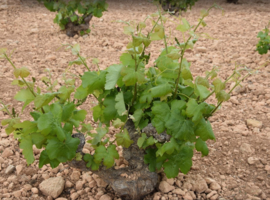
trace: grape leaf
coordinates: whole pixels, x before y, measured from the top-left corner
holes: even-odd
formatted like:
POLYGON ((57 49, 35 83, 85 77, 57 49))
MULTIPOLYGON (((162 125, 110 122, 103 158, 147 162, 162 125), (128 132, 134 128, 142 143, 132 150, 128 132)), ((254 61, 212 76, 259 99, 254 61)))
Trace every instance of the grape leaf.
POLYGON ((226 93, 226 91, 224 90, 221 91, 216 94, 216 97, 219 102, 226 101, 230 99, 230 94, 226 93))
POLYGON ((170 85, 166 83, 165 84, 159 85, 150 89, 151 94, 153 98, 165 96, 171 93, 172 92, 172 88, 171 85, 170 85))
POLYGON ((187 105, 187 107, 186 112, 187 116, 191 118, 192 116, 192 120, 195 124, 200 121, 203 116, 203 114, 206 108, 206 103, 202 102, 204 103, 198 104, 197 101, 195 99, 191 99, 191 97, 186 105, 187 105))
POLYGON ((119 147, 120 145, 126 148, 129 148, 130 145, 133 144, 133 141, 131 140, 130 139, 129 133, 128 133, 127 129, 124 129, 124 131, 119 133, 115 135, 117 144, 119 147))
POLYGON ((149 164, 149 171, 154 172, 155 172, 156 168, 156 149, 155 149, 150 148, 146 149, 146 154, 144 156, 144 162, 147 164, 149 164))
POLYGON ((180 152, 176 152, 171 155, 168 157, 168 161, 163 164, 165 175, 166 173, 167 178, 173 178, 177 176, 179 172, 179 167, 181 171, 181 172, 185 174, 189 171, 192 165, 193 150, 189 147, 189 146, 185 145, 181 148, 180 152))
POLYGON ((169 155, 173 153, 175 149, 178 149, 178 145, 175 139, 173 137, 169 140, 171 141, 169 142, 164 143, 157 151, 156 154, 157 158, 159 156, 163 156, 164 153, 167 153, 169 155))
POLYGON ((205 86, 197 84, 195 84, 195 88, 194 93, 201 98, 199 99, 202 100, 206 98, 210 93, 210 92, 205 86))
POLYGON ((87 97, 89 93, 88 90, 88 88, 84 88, 81 84, 76 90, 74 97, 75 98, 81 100, 87 97))
POLYGON ((101 71, 99 75, 98 72, 93 71, 91 72, 85 72, 83 76, 81 78, 82 82, 82 86, 85 88, 88 87, 88 92, 91 93, 95 90, 104 89, 105 84, 106 80, 106 71, 101 71))
POLYGON ((127 111, 125 107, 124 96, 123 97, 123 92, 119 92, 115 97, 116 104, 115 105, 115 109, 116 109, 119 116, 127 115, 127 111))
POLYGON ((142 117, 144 113, 142 109, 138 109, 134 112, 133 117, 134 118, 133 121, 136 128, 139 124, 142 117))
POLYGON ((213 81, 214 89, 215 93, 217 94, 221 91, 225 89, 225 83, 220 80, 222 79, 217 78, 213 81))
POLYGON ((73 103, 69 103, 63 106, 62 117, 61 121, 64 122, 68 121, 71 117, 75 108, 75 104, 73 103))
POLYGON ((196 150, 201 152, 202 153, 202 157, 205 156, 207 156, 209 152, 209 150, 206 143, 200 138, 198 138, 195 145, 196 150))
POLYGON ((51 164, 49 165, 53 168, 55 168, 61 163, 56 159, 51 160, 48 155, 46 150, 43 150, 40 155, 39 162, 39 168, 40 168, 44 167, 42 166, 46 164, 51 164))
POLYGON ((76 151, 80 142, 81 141, 77 138, 72 138, 71 135, 67 134, 66 135, 66 139, 64 143, 59 140, 56 138, 49 139, 46 147, 46 151, 48 155, 51 160, 56 159, 61 162, 65 162, 75 157, 76 153, 76 151))
POLYGON ((154 104, 152 108, 152 113, 154 116, 154 118, 152 118, 152 123, 153 125, 156 129, 158 133, 162 133, 165 129, 165 124, 168 119, 169 119, 170 115, 170 109, 167 103, 163 102, 154 102, 154 104))
POLYGON ((110 90, 114 88, 115 88, 115 86, 117 82, 120 77, 121 74, 120 73, 123 67, 123 65, 117 64, 119 65, 114 64, 116 65, 112 65, 107 68, 106 80, 105 89, 106 90, 110 90))
POLYGON ((105 128, 99 127, 97 128, 96 129, 97 133, 95 134, 91 134, 93 135, 93 139, 91 140, 90 141, 92 145, 96 145, 101 142, 102 138, 105 136, 108 131, 108 128, 105 128))
POLYGON ((119 155, 116 149, 116 146, 114 145, 110 145, 106 150, 105 146, 98 146, 96 149, 94 156, 94 163, 95 161, 98 165, 103 159, 103 164, 108 168, 112 167, 114 164, 114 159, 118 159, 119 157, 119 155))
POLYGON ((87 162, 86 166, 89 168, 90 166, 92 170, 98 170, 100 165, 94 162, 94 156, 93 156, 89 154, 85 154, 83 158, 83 160, 87 162))
POLYGON ((146 134, 144 133, 142 133, 141 137, 137 140, 137 144, 139 148, 143 148, 142 147, 144 143, 147 138, 146 134))
POLYGON ((205 121, 205 120, 203 117, 197 125, 196 124, 195 130, 195 134, 196 136, 200 136, 200 137, 203 141, 207 141, 208 139, 215 140, 215 138, 211 125, 209 121, 205 121))
POLYGON ((21 149, 23 149, 22 153, 24 156, 26 160, 28 165, 33 163, 35 160, 33 152, 33 146, 32 139, 30 135, 26 136, 23 136, 20 141, 20 145, 19 145, 21 149))

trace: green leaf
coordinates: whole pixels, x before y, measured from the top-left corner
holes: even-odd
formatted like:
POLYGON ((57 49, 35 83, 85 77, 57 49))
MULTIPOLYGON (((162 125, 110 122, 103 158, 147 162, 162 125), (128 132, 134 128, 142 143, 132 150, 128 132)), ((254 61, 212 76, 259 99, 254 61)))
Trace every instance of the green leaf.
POLYGON ((124 82, 126 86, 131 86, 136 84, 137 83, 144 83, 145 79, 145 77, 143 73, 139 71, 135 71, 135 69, 133 68, 127 67, 123 67, 121 71, 121 74, 123 77, 122 81, 124 82))
POLYGON ((115 102, 115 97, 113 96, 107 96, 104 101, 103 104, 105 107, 103 111, 104 119, 107 121, 113 120, 117 114, 117 110, 115 108, 116 100, 115 102))
POLYGON ((135 31, 133 27, 129 26, 125 26, 124 29, 124 33, 128 35, 132 35, 134 32, 135 31))
POLYGON ((149 164, 149 171, 154 172, 156 171, 156 149, 149 148, 147 149, 146 150, 146 154, 144 156, 144 162, 147 164, 149 164))
POLYGON ((74 92, 74 86, 66 87, 67 86, 63 86, 57 91, 61 94, 58 94, 58 96, 60 99, 60 103, 64 103, 67 99, 69 99, 72 92, 74 92))
POLYGON ((202 85, 206 87, 207 88, 209 88, 209 82, 207 78, 202 78, 204 77, 197 76, 196 79, 196 81, 195 81, 197 85, 202 85))
POLYGON ((83 122, 85 120, 87 113, 87 111, 85 110, 75 110, 73 113, 73 114, 72 118, 77 121, 83 122))
POLYGON ((222 79, 217 78, 213 81, 214 89, 215 93, 217 94, 223 90, 225 89, 225 83, 220 80, 222 79))
POLYGON ((130 139, 129 133, 128 133, 127 129, 124 129, 124 131, 119 133, 115 135, 117 144, 119 147, 120 145, 126 148, 129 148, 130 145, 133 144, 133 141, 131 140, 130 139))
POLYGON ((124 99, 123 92, 119 92, 116 96, 115 98, 116 104, 115 103, 115 108, 117 111, 119 116, 127 115, 128 114, 126 108, 125 109, 125 104, 124 99))
POLYGON ((38 124, 38 128, 41 132, 42 130, 42 134, 47 135, 52 131, 53 126, 54 118, 52 113, 48 113, 41 115, 38 120, 37 122, 38 124))
POLYGON ((63 106, 62 118, 61 121, 63 122, 67 122, 71 117, 75 108, 75 104, 73 103, 69 103, 63 106))
POLYGON ((80 140, 77 138, 72 138, 71 135, 67 134, 66 137, 66 139, 64 143, 59 140, 56 138, 49 139, 48 142, 46 149, 46 151, 48 155, 51 160, 56 159, 61 162, 65 162, 75 157, 77 148, 80 143, 80 140))
POLYGON ((45 94, 36 96, 34 100, 34 102, 36 109, 38 109, 44 106, 49 104, 58 93, 47 93, 45 94))
POLYGON ((24 102, 28 101, 28 103, 28 104, 36 98, 34 96, 29 89, 23 89, 21 90, 16 94, 14 98, 15 100, 24 102), (31 101, 29 103, 28 99, 29 100, 31 101))
POLYGON ((59 125, 55 123, 54 122, 55 127, 54 125, 53 130, 56 134, 58 139, 62 142, 66 139, 66 134, 62 127, 60 126, 62 125, 59 125))
POLYGON ((102 110, 100 106, 101 105, 98 105, 92 108, 93 110, 93 117, 95 122, 97 122, 99 118, 100 118, 102 114, 102 110))
POLYGON ((86 88, 81 85, 82 86, 79 86, 76 90, 74 97, 75 98, 81 100, 87 97, 89 93, 88 90, 87 86, 86 88))
MULTIPOLYGON (((72 54, 74 55, 78 55, 80 51, 80 44, 76 43, 78 44, 75 44, 72 48, 72 54)), ((73 15, 75 16, 70 17, 72 21, 73 19, 73 21, 77 20, 77 16, 73 15)))
POLYGON ((207 141, 208 139, 215 140, 215 138, 211 125, 209 121, 205 121, 205 120, 203 117, 197 125, 196 124, 195 130, 195 134, 196 136, 200 136, 200 137, 203 141, 207 141))
POLYGON ((51 160, 48 155, 46 150, 43 150, 40 155, 39 162, 39 168, 41 168, 44 166, 42 165, 49 164, 50 164, 51 167, 54 168, 56 167, 61 163, 56 159, 51 160))
POLYGON ((21 78, 25 78, 29 76, 30 74, 30 72, 28 68, 27 67, 23 67, 21 68, 17 68, 14 70, 14 74, 16 78, 21 77, 21 78))
POLYGON ((89 154, 85 154, 83 158, 83 160, 87 162, 86 166, 89 168, 90 166, 92 170, 98 170, 100 165, 94 162, 94 156, 93 156, 89 154))
POLYGON ((99 89, 103 90, 105 85, 106 79, 106 71, 101 71, 99 75, 98 72, 93 71, 91 72, 85 72, 83 76, 81 78, 82 82, 82 86, 85 88, 88 87, 89 94, 90 93, 91 93, 95 90, 99 90, 99 89))
POLYGON ((203 114, 206 108, 207 104, 203 102, 204 103, 198 104, 197 101, 194 99, 192 99, 190 98, 187 104, 187 107, 186 112, 187 116, 191 118, 192 116, 192 121, 195 123, 199 122, 203 116, 203 114))
POLYGON ((123 65, 118 64, 118 65, 116 64, 114 65, 112 65, 107 68, 106 80, 105 89, 106 90, 110 90, 114 88, 115 88, 117 82, 120 77, 122 68, 123 68, 123 65))
POLYGON ((181 148, 180 152, 174 153, 173 154, 169 156, 168 161, 163 164, 165 175, 166 173, 167 178, 174 178, 178 175, 179 171, 179 167, 181 171, 181 172, 185 174, 187 174, 190 169, 192 165, 193 150, 189 147, 190 146, 185 145, 181 148))
POLYGON ((153 98, 165 96, 171 93, 172 92, 172 88, 171 85, 170 85, 166 83, 165 84, 159 85, 150 89, 151 94, 153 98))
POLYGON ((188 22, 185 18, 182 18, 182 24, 178 25, 176 29, 177 30, 182 31, 180 32, 185 32, 189 30, 190 28, 190 26, 188 22))
POLYGON ((107 127, 105 128, 99 127, 97 128, 96 129, 97 133, 95 134, 93 134, 93 139, 91 140, 91 144, 94 145, 99 145, 97 144, 101 142, 103 137, 108 133, 108 129, 107 127))
POLYGON ((113 121, 113 126, 116 128, 120 128, 124 126, 126 124, 123 122, 118 118, 117 119, 113 121))
POLYGON ((156 129, 158 133, 162 133, 165 129, 165 124, 168 119, 169 119, 170 115, 170 109, 167 103, 163 102, 154 102, 152 109, 152 113, 154 116, 153 120, 152 118, 152 123, 153 125, 156 129))
POLYGON ((37 125, 37 123, 36 122, 28 121, 23 121, 25 122, 15 124, 13 127, 16 128, 23 129, 22 131, 24 135, 25 135, 36 132, 38 130, 37 125))
POLYGON ((205 156, 207 156, 209 152, 209 150, 206 143, 200 138, 198 138, 195 145, 196 150, 201 152, 202 153, 202 157, 205 156))
POLYGON ((119 157, 119 155, 116 149, 116 146, 114 145, 110 145, 106 150, 105 146, 98 146, 96 149, 94 156, 94 162, 98 163, 98 164, 102 162, 103 159, 103 165, 107 167, 108 168, 112 167, 114 164, 114 159, 118 159, 119 157))
POLYGON ((138 109, 134 112, 133 117, 134 119, 133 120, 135 127, 139 127, 138 126, 142 117, 144 113, 142 109, 138 109))
POLYGON ((127 53, 124 53, 120 56, 120 60, 124 66, 136 67, 135 66, 135 60, 133 59, 131 54, 127 53))
POLYGON ((152 41, 159 40, 163 39, 165 36, 164 31, 164 27, 158 24, 157 24, 155 28, 153 33, 150 33, 150 38, 152 41))
POLYGON ((144 133, 142 133, 141 137, 137 140, 137 144, 139 148, 143 148, 142 147, 147 138, 146 134, 144 133))
POLYGON ((21 149, 23 149, 22 153, 24 156, 26 160, 28 165, 33 163, 35 160, 33 152, 33 146, 32 139, 30 135, 26 136, 23 136, 20 141, 20 145, 19 145, 21 149))
POLYGON ((195 84, 195 88, 194 93, 201 98, 199 99, 202 100, 206 98, 210 93, 210 92, 205 86, 201 85, 199 85, 195 84))
POLYGON ((37 148, 40 149, 42 148, 42 146, 46 141, 46 137, 39 133, 32 133, 31 136, 33 144, 36 145, 37 148))
POLYGON ((216 97, 219 102, 226 101, 230 99, 230 94, 226 93, 226 91, 224 90, 221 91, 216 94, 216 97))
POLYGON ((173 137, 171 137, 170 142, 167 142, 162 145, 158 150, 156 153, 157 158, 159 156, 163 156, 164 153, 170 154, 169 155, 173 153, 175 149, 178 149, 178 145, 176 141, 173 137))

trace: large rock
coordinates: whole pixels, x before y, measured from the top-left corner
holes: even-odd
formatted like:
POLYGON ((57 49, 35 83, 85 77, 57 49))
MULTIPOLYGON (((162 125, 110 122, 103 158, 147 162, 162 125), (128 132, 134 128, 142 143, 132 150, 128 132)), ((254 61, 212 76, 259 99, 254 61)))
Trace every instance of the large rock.
POLYGON ((165 181, 161 181, 159 187, 160 191, 164 193, 167 193, 175 189, 175 187, 170 185, 169 183, 165 181))
POLYGON ((52 196, 53 198, 57 198, 62 192, 64 190, 64 186, 65 182, 63 178, 61 177, 56 177, 54 178, 50 178, 46 180, 43 181, 39 186, 40 191, 46 196, 52 196))

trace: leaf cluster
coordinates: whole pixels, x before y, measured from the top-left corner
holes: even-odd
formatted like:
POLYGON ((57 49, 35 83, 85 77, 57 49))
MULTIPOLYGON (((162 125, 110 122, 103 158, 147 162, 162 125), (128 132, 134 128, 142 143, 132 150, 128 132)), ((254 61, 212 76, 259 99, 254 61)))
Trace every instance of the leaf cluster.
MULTIPOLYGON (((38 0, 38 1, 43 3, 46 8, 52 12, 57 12, 56 16, 54 19, 54 23, 58 24, 62 30, 64 30, 69 22, 71 22, 76 25, 82 24, 85 23, 85 19, 90 16, 94 16, 99 18, 103 15, 102 13, 107 10, 108 5, 105 0, 72 0, 68 1, 62 0, 55 1, 47 0, 38 0)), ((86 33, 90 33, 89 29, 86 33)))
POLYGON ((191 9, 195 4, 198 0, 153 0, 160 3, 164 11, 169 11, 171 13, 176 13, 181 10, 184 11, 188 10, 186 9, 191 9))
POLYGON ((267 28, 266 26, 264 30, 259 32, 257 38, 259 38, 258 45, 257 43, 257 48, 256 50, 260 53, 258 54, 264 55, 262 54, 267 54, 267 53, 270 49, 270 38, 268 26, 267 28))

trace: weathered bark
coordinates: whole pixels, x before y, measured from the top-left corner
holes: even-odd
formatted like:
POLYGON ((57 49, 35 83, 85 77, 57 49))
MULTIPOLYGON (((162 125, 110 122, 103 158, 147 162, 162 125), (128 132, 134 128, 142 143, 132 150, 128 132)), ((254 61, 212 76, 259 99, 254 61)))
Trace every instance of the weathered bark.
MULTIPOLYGON (((125 168, 121 168, 117 170, 113 168, 105 169, 107 168, 103 167, 98 171, 92 171, 92 172, 96 174, 111 186, 114 190, 122 199, 139 200, 143 199, 143 197, 152 192, 156 187, 158 183, 158 174, 155 172, 150 172, 148 166, 144 162, 144 156, 145 152, 137 146, 137 141, 140 136, 135 129, 133 122, 130 119, 125 126, 130 134, 130 138, 135 142, 128 148, 123 148, 123 157, 129 162, 129 166, 125 168)), ((80 169, 84 171, 90 171, 92 170, 86 167, 86 163, 83 161, 76 161, 74 160, 69 163, 70 166, 80 169)), ((82 153, 81 151, 85 141, 81 134, 74 134, 73 137, 79 138, 81 142, 77 150, 82 153)))
MULTIPOLYGON (((88 30, 90 25, 89 23, 93 16, 93 15, 89 14, 91 15, 86 16, 84 19, 84 23, 80 24, 76 24, 71 21, 71 20, 66 24, 65 28, 66 34, 70 37, 72 37, 76 35, 77 33, 78 35, 80 31, 86 31, 88 30)), ((75 12, 74 14, 76 15, 75 12)))

